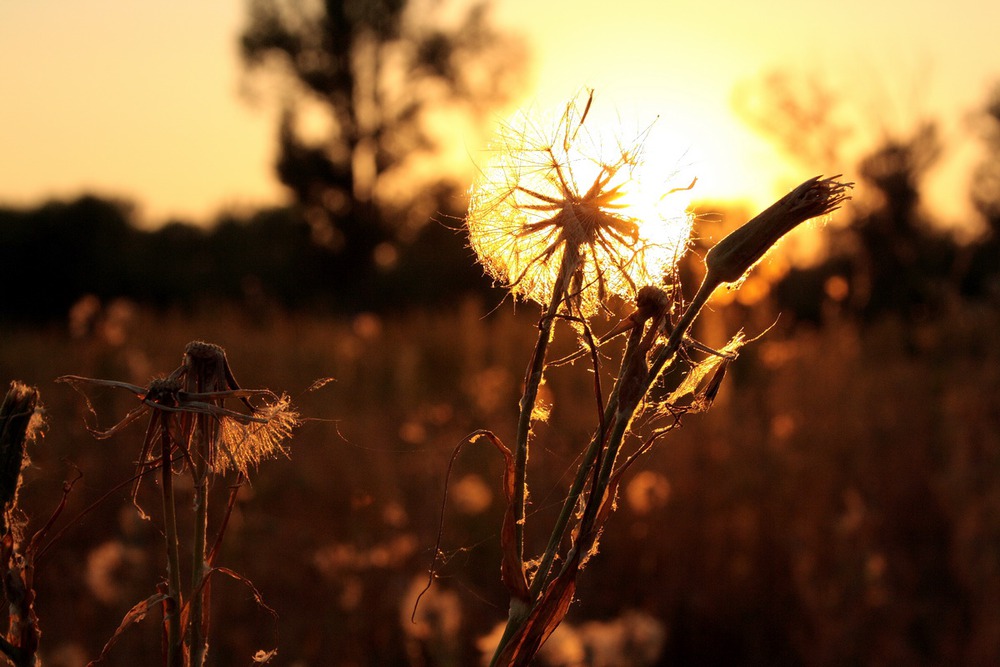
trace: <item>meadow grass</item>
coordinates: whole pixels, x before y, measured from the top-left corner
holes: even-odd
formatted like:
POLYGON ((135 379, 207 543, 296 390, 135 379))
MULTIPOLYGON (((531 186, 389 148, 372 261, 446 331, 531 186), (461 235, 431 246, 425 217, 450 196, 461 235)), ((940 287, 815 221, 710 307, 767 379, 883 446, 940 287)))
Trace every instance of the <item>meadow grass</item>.
MULTIPOLYGON (((865 331, 835 317, 822 329, 777 330, 744 350, 714 408, 655 447, 624 485, 619 510, 579 586, 582 604, 568 615, 563 651, 597 646, 613 620, 638 611, 654 619, 663 633, 658 659, 690 663, 834 665, 849 662, 988 664, 1000 658, 1000 513, 1000 423, 998 314, 995 308, 963 305, 944 320, 908 332, 891 320, 865 331), (903 346, 915 334, 919 349, 903 346)), ((460 615, 457 636, 433 628, 409 631, 413 581, 422 581, 434 544, 447 461, 456 442, 485 422, 510 440, 523 360, 532 343, 535 313, 469 300, 453 310, 338 319, 289 316, 256 323, 231 310, 176 317, 133 309, 122 338, 72 338, 65 327, 4 331, 0 372, 40 388, 50 429, 33 450, 19 502, 34 521, 47 518, 73 463, 83 471, 63 516, 68 518, 135 471, 135 437, 96 442, 86 431, 78 395, 52 380, 67 373, 143 381, 177 366, 179 350, 195 336, 222 344, 245 385, 288 389, 304 415, 331 421, 307 421, 294 437, 290 459, 277 459, 240 494, 221 558, 252 581, 279 615, 276 623, 236 582, 214 590, 211 660, 236 665, 276 640, 281 664, 442 664, 445 657, 466 665, 479 660, 477 642, 506 616, 506 595, 499 581, 500 461, 485 448, 465 451, 454 477, 467 480, 448 508, 442 549, 448 557, 436 585, 459 602, 436 607, 460 615), (317 392, 301 393, 321 374, 338 379, 317 392)), ((163 538, 130 509, 127 488, 68 529, 40 563, 36 580, 45 664, 75 664, 95 657, 129 607, 159 578, 163 538)), ((551 522, 562 502, 593 400, 585 369, 567 365, 553 372, 543 393, 552 401, 551 421, 538 427, 546 442, 533 450, 531 520, 551 522)), ((130 629, 115 648, 116 659, 136 665, 159 662, 160 631, 151 624, 130 629)), ((127 396, 110 393, 94 398, 99 414, 119 415, 130 406, 127 396)), ((709 312, 725 329, 748 318, 733 308, 709 312)), ((766 326, 775 316, 760 305, 752 322, 766 326)))
MULTIPOLYGON (((745 348, 714 410, 689 423, 649 455, 622 492, 621 507, 580 585, 580 604, 566 620, 570 631, 638 609, 651 615, 666 631, 661 656, 689 662, 717 658, 732 664, 834 664, 863 661, 984 664, 1000 656, 1000 617, 993 602, 1000 593, 1000 522, 996 508, 1000 462, 999 317, 995 309, 967 306, 918 330, 919 352, 904 350, 902 327, 890 321, 864 331, 834 319, 820 330, 773 331, 767 340, 745 348)), ((143 380, 176 366, 179 349, 196 333, 224 346, 246 385, 286 387, 305 415, 333 421, 307 421, 295 436, 289 460, 278 459, 240 495, 222 558, 256 584, 280 620, 263 613, 237 583, 214 590, 212 656, 221 664, 242 663, 276 633, 282 661, 324 664, 426 664, 410 656, 431 654, 432 638, 407 635, 411 585, 423 576, 433 545, 447 461, 456 442, 486 421, 505 439, 514 435, 519 368, 532 344, 533 312, 499 309, 471 300, 451 310, 343 320, 292 316, 254 325, 235 312, 186 317, 155 315, 136 309, 120 342, 71 338, 64 329, 5 331, 0 369, 42 389, 50 427, 25 474, 20 503, 34 520, 47 517, 73 462, 85 475, 69 498, 67 518, 134 472, 135 438, 95 442, 85 430, 77 394, 52 381, 66 372, 143 380), (319 392, 299 393, 321 374, 338 378, 319 392)), ((66 531, 39 566, 36 582, 46 664, 95 657, 127 609, 158 576, 162 536, 129 511, 127 489, 66 531)), ((500 462, 486 450, 471 449, 460 459, 455 477, 488 494, 484 508, 468 490, 449 506, 442 549, 449 555, 437 585, 457 597, 461 614, 457 639, 441 643, 461 665, 477 661, 476 641, 506 615, 505 593, 499 583, 500 462)), ((586 436, 592 393, 565 368, 551 374, 547 390, 555 397, 544 446, 536 448, 532 520, 551 520, 565 495, 576 442, 586 436)), ((120 660, 158 662, 160 632, 151 626, 135 626, 114 649, 120 660)), ((102 412, 121 415, 128 397, 108 393, 102 412)), ((734 308, 710 312, 716 318, 745 322, 746 316, 734 308)), ((760 323, 774 320, 758 306, 760 323)))

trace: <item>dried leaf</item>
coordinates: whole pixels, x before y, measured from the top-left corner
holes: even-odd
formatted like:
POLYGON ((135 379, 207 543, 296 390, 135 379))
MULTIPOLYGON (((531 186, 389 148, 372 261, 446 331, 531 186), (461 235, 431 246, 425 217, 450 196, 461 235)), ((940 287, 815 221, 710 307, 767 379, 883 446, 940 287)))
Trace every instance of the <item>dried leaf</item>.
POLYGON ((494 664, 510 667, 530 665, 539 649, 565 617, 572 602, 575 591, 575 581, 580 567, 579 558, 575 556, 573 561, 567 564, 556 579, 548 586, 534 606, 526 622, 511 639, 494 664))
POLYGON ((489 431, 483 430, 475 432, 469 440, 474 441, 480 437, 488 439, 504 456, 505 466, 502 483, 503 491, 507 504, 503 519, 501 531, 501 545, 502 553, 501 572, 503 581, 513 597, 525 601, 529 599, 529 590, 523 563, 518 552, 516 541, 516 521, 513 508, 515 469, 514 458, 511 452, 496 435, 489 431))
POLYGON ((124 631, 129 626, 140 622, 145 618, 148 613, 163 601, 169 597, 166 593, 157 593, 132 607, 126 614, 115 632, 105 645, 100 654, 96 659, 88 663, 88 667, 102 661, 117 642, 124 631))
POLYGON ((258 650, 251 659, 256 664, 264 664, 270 662, 278 653, 278 649, 273 649, 269 651, 258 650))
POLYGON ((682 382, 670 395, 667 399, 667 404, 676 405, 684 398, 689 395, 694 396, 691 407, 694 412, 704 411, 710 406, 722 377, 729 362, 733 360, 744 343, 744 332, 738 332, 723 348, 692 367, 682 382), (713 375, 701 394, 697 393, 711 373, 713 375), (713 394, 707 402, 703 400, 711 388, 713 394), (722 376, 718 375, 720 367, 722 376))

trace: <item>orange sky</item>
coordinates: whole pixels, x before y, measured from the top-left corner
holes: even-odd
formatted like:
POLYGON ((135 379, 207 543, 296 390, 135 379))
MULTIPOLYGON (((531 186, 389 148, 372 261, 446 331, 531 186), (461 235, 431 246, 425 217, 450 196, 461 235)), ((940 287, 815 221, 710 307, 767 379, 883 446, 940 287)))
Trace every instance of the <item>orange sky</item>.
MULTIPOLYGON (((931 191, 931 202, 944 217, 955 220, 968 214, 959 174, 975 157, 975 144, 967 140, 967 114, 982 104, 991 83, 1000 79, 1000 49, 994 35, 1000 20, 1000 3, 954 0, 945 6, 924 0, 909 3, 850 0, 834 3, 774 0, 756 2, 601 0, 554 1, 496 0, 497 21, 523 34, 533 48, 536 72, 523 91, 529 104, 545 107, 560 104, 584 86, 598 89, 598 108, 637 127, 658 116, 657 128, 666 143, 654 150, 687 164, 699 178, 697 197, 708 199, 744 198, 760 205, 793 183, 816 173, 849 169, 852 165, 789 165, 731 113, 732 87, 776 68, 819 73, 838 86, 867 128, 905 129, 927 114, 942 118, 949 152, 931 191)), ((235 39, 243 20, 242 0, 150 2, 35 0, 0 4, 0 204, 31 204, 46 196, 70 196, 86 189, 137 200, 144 220, 153 224, 171 216, 207 221, 222 208, 279 201, 283 194, 272 178, 274 106, 252 106, 238 96, 241 79, 235 39)), ((468 161, 480 137, 459 137, 457 159, 468 161)))

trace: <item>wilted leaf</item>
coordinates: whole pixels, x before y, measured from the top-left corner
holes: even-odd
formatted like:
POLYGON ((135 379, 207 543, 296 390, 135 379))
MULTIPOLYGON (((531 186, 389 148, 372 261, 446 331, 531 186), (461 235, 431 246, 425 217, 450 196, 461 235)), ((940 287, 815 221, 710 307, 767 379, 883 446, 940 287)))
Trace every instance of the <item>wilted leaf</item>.
POLYGON ((97 663, 104 659, 112 648, 117 642, 124 631, 130 625, 141 622, 151 610, 169 597, 166 593, 157 593, 132 607, 126 614, 115 632, 105 645, 100 654, 95 660, 88 663, 88 667, 97 663))
POLYGON ((691 406, 694 411, 703 411, 710 406, 729 362, 734 359, 744 342, 744 334, 740 331, 716 354, 712 354, 692 367, 681 383, 668 397, 667 402, 672 405, 676 405, 686 396, 691 395, 695 397, 691 406), (699 390, 705 383, 704 391, 699 396, 699 390), (706 385, 704 379, 713 375, 706 385), (710 400, 704 401, 698 400, 703 396, 710 400), (712 396, 708 396, 708 391, 712 389, 712 396))
POLYGON ((503 491, 507 503, 501 529, 501 543, 502 555, 501 570, 502 578, 512 596, 520 600, 529 600, 529 591, 523 563, 518 552, 516 540, 516 521, 513 508, 515 469, 514 457, 511 452, 496 435, 489 431, 481 430, 472 434, 471 441, 485 436, 504 456, 505 466, 502 483, 503 491))
POLYGON ((548 586, 534 606, 527 620, 498 657, 495 664, 507 667, 518 667, 530 665, 539 649, 565 617, 573 600, 575 592, 575 582, 579 569, 579 555, 577 552, 572 563, 567 564, 557 578, 548 586))

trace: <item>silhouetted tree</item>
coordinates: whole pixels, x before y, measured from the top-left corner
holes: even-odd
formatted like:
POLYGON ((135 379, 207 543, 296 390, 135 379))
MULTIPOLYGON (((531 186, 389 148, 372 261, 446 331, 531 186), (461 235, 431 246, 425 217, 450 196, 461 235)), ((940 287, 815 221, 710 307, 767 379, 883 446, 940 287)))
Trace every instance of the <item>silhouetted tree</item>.
MULTIPOLYGON (((298 207, 267 208, 243 215, 225 214, 208 228, 174 220, 152 231, 136 228, 131 204, 89 195, 68 202, 51 201, 29 209, 0 208, 0 264, 6 276, 28 282, 30 289, 11 291, 0 300, 0 322, 64 320, 72 305, 87 294, 105 302, 120 298, 157 308, 188 308, 224 303, 243 307, 250 316, 265 316, 277 310, 346 311, 399 309, 452 302, 462 293, 489 289, 488 281, 472 261, 463 234, 440 222, 423 226, 403 254, 385 253, 378 268, 365 278, 344 283, 342 267, 333 249, 313 242, 311 228, 298 207)), ((458 200, 458 195, 441 192, 440 197, 458 200)))
POLYGON ((904 139, 888 138, 871 153, 862 159, 858 167, 860 176, 875 190, 881 200, 874 209, 857 217, 849 231, 855 234, 861 251, 857 267, 850 279, 858 306, 869 319, 894 310, 910 320, 926 317, 941 303, 950 285, 958 248, 953 239, 936 229, 920 207, 920 187, 927 172, 940 156, 941 148, 935 123, 925 123, 904 139))
POLYGON ((343 275, 358 278, 356 270, 371 266, 373 252, 380 244, 398 240, 404 231, 415 233, 439 203, 433 197, 437 187, 418 188, 412 167, 436 148, 427 120, 437 112, 456 110, 482 115, 510 97, 524 58, 519 43, 498 33, 488 25, 487 2, 478 2, 456 17, 454 5, 420 0, 331 0, 309 3, 280 0, 249 0, 249 20, 240 44, 248 71, 277 72, 285 87, 279 133, 278 175, 304 210, 316 239, 337 252, 343 275), (393 190, 409 190, 401 201, 384 194, 394 180, 393 190), (302 126, 326 123, 323 130, 308 137, 302 126))
POLYGON ((963 293, 971 296, 1000 298, 1000 83, 991 92, 981 117, 983 127, 982 133, 987 155, 974 171, 971 186, 972 201, 988 226, 986 235, 968 254, 968 265, 963 278, 963 293))
POLYGON ((837 92, 816 77, 801 78, 784 71, 770 71, 757 81, 749 81, 737 86, 733 95, 733 103, 736 110, 749 124, 776 144, 781 151, 814 169, 819 165, 832 168, 842 161, 843 143, 854 133, 843 113, 837 92))
POLYGON ((49 202, 37 208, 24 210, 0 209, 0 264, 6 276, 16 276, 32 285, 32 289, 8 291, 0 301, 0 315, 39 320, 46 319, 54 313, 63 315, 81 294, 113 295, 129 291, 138 279, 124 269, 124 262, 134 250, 137 234, 130 224, 132 206, 127 202, 102 199, 92 196, 84 196, 70 202, 49 202))
MULTIPOLYGON (((936 123, 923 122, 910 132, 891 134, 887 130, 856 164, 855 171, 862 186, 859 190, 863 203, 850 209, 853 215, 846 227, 830 227, 824 231, 828 245, 825 259, 812 268, 793 270, 773 290, 781 310, 805 319, 820 319, 825 291, 831 279, 844 280, 848 288, 847 309, 869 321, 888 313, 897 313, 910 322, 932 316, 954 286, 958 246, 952 237, 937 229, 920 204, 924 177, 942 154, 936 123)), ((745 95, 741 107, 749 121, 770 137, 790 156, 798 158, 815 170, 844 170, 845 155, 838 142, 853 133, 836 110, 838 96, 817 82, 798 85, 787 75, 776 74, 766 78, 757 97, 745 95)))

